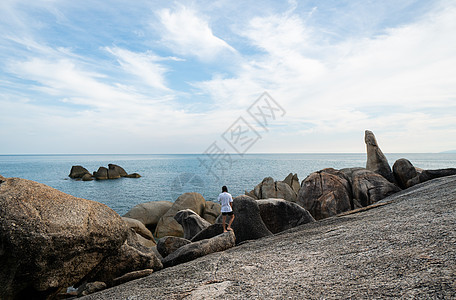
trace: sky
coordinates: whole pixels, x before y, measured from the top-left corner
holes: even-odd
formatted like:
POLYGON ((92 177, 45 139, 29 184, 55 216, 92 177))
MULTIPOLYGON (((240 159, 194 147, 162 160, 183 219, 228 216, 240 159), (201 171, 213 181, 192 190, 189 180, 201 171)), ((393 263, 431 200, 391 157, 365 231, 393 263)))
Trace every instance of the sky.
POLYGON ((456 149, 456 1, 364 1, 228 1, 86 1, 48 0, 44 1, 1 0, 0 5, 0 154, 39 154, 232 153, 359 153, 365 151, 364 130, 373 130, 384 153, 438 152, 456 149))

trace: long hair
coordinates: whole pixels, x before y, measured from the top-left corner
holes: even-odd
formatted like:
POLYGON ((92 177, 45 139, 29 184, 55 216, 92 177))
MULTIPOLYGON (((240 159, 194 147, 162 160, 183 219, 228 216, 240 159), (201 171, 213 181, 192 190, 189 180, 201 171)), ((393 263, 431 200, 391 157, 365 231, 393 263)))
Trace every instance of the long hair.
POLYGON ((222 188, 222 192, 228 192, 228 190, 226 186, 223 186, 222 188))

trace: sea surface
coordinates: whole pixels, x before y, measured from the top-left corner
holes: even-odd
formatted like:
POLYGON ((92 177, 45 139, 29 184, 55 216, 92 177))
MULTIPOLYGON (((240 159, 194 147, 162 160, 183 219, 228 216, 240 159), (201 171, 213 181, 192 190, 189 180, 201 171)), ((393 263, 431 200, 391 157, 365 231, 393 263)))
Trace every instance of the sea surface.
MULTIPOLYGON (((221 190, 221 185, 226 185, 233 196, 244 194, 245 190, 251 191, 264 177, 272 177, 276 180, 282 180, 290 173, 297 173, 300 181, 313 172, 330 167, 337 169, 348 167, 365 167, 366 153, 353 154, 258 154, 232 155, 228 157, 205 157, 196 154, 132 155, 0 155, 0 175, 7 177, 18 177, 36 181, 47 185, 74 196, 104 203, 122 215, 139 203, 164 200, 173 201, 181 194, 187 192, 200 192, 206 200, 215 200, 221 190), (80 165, 92 172, 103 166, 107 167, 110 163, 119 165, 129 173, 139 173, 142 178, 126 178, 85 182, 68 178, 72 165, 80 165)), ((393 153, 385 154, 391 166, 398 158, 408 158, 414 166, 426 169, 432 169, 456 167, 456 153, 427 153, 423 154, 413 153, 393 153)))

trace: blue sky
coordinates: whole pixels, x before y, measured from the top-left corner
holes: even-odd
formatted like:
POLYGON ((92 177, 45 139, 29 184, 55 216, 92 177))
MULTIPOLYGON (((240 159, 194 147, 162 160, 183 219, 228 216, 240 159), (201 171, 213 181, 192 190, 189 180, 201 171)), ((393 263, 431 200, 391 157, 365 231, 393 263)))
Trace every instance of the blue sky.
POLYGON ((320 1, 183 1, 38 1, 2 0, 0 6, 0 154, 57 153, 202 153, 214 142, 227 151, 235 152, 221 137, 240 116, 262 136, 248 151, 253 153, 274 152, 365 152, 364 129, 374 131, 384 152, 439 152, 456 148, 456 1, 320 1), (265 130, 246 111, 265 90, 287 113, 271 120, 265 130))

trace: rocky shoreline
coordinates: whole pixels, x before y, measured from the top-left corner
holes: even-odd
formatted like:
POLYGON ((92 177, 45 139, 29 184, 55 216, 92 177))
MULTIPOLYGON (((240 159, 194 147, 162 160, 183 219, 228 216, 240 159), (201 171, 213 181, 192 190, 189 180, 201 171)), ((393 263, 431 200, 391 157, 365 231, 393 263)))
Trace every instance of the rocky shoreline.
MULTIPOLYGON (((150 298, 114 287, 142 277, 161 278, 158 285, 167 290, 162 275, 181 265, 196 264, 207 258, 224 257, 229 268, 241 278, 246 274, 268 271, 273 274, 261 274, 267 282, 279 273, 293 283, 291 271, 299 273, 301 268, 306 268, 306 259, 299 258, 286 247, 293 249, 305 258, 315 258, 301 251, 300 246, 317 253, 328 251, 341 255, 337 245, 355 249, 353 253, 365 253, 359 249, 370 246, 362 243, 357 246, 357 239, 362 235, 362 241, 372 239, 364 235, 369 232, 375 237, 377 228, 372 224, 379 222, 379 226, 396 228, 402 221, 395 211, 379 217, 373 211, 388 211, 388 207, 399 205, 398 210, 411 209, 403 218, 415 221, 413 214, 427 214, 414 208, 426 199, 433 203, 421 203, 423 207, 441 201, 448 207, 454 199, 456 169, 424 170, 415 167, 406 159, 397 160, 391 169, 372 132, 365 131, 365 140, 368 154, 366 168, 325 169, 312 173, 300 183, 296 174, 290 173, 282 182, 267 177, 250 191, 234 199, 233 208, 236 217, 232 225, 234 232, 224 233, 220 222, 220 205, 206 200, 199 193, 184 193, 173 202, 162 201, 139 204, 122 217, 103 204, 71 196, 39 183, 23 179, 0 177, 0 263, 3 267, 0 273, 0 299, 19 299, 23 298, 50 299, 83 296, 108 288, 142 299, 150 298), (331 246, 324 243, 313 248, 306 238, 311 236, 318 245, 318 234, 323 240, 329 232, 345 232, 345 227, 355 225, 344 239, 331 246), (270 259, 270 265, 245 267, 258 258, 252 256, 258 253, 270 259), (369 217, 361 223, 346 221, 375 214, 374 220, 369 217), (230 264, 230 253, 235 254, 240 265, 230 264), (279 263, 289 256, 294 258, 285 267, 279 263), (74 293, 66 289, 72 286, 78 288, 74 293), (444 196, 442 200, 425 195, 444 196), (269 241, 269 248, 261 246, 269 241), (317 235, 309 234, 315 230, 317 235)), ((210 292, 229 290, 236 286, 236 280, 221 280, 214 277, 182 297, 211 298, 210 292)), ((129 175, 119 166, 110 164, 108 169, 91 174, 81 166, 74 166, 70 174, 72 178, 114 179, 129 175)), ((240 296, 258 297, 247 291, 252 290, 260 296, 275 297, 267 292, 258 292, 259 286, 251 285, 240 296)), ((396 241, 381 236, 385 240, 369 241, 391 249, 396 241)), ((171 277, 184 278, 188 275, 183 268, 171 277)), ((329 259, 316 255, 313 269, 321 268, 318 259, 329 259)), ((429 234, 434 240, 442 237, 434 236, 439 229, 433 228, 429 234)), ((300 295, 296 286, 296 293, 286 289, 292 297, 300 295)), ((219 297, 230 298, 230 293, 223 292, 219 297)), ((171 289, 174 297, 179 298, 179 291, 171 289)), ((445 292, 454 290, 454 285, 444 288, 445 292)), ((114 299, 109 291, 103 297, 114 299)), ((370 294, 357 294, 353 297, 366 297, 370 294)), ((425 241, 411 239, 411 244, 425 241)), ((218 259, 215 272, 220 272, 218 259)), ((333 297, 323 293, 319 297, 333 297)), ((356 274, 360 270, 349 269, 356 274)), ((276 291, 282 296, 284 291, 276 291)))

